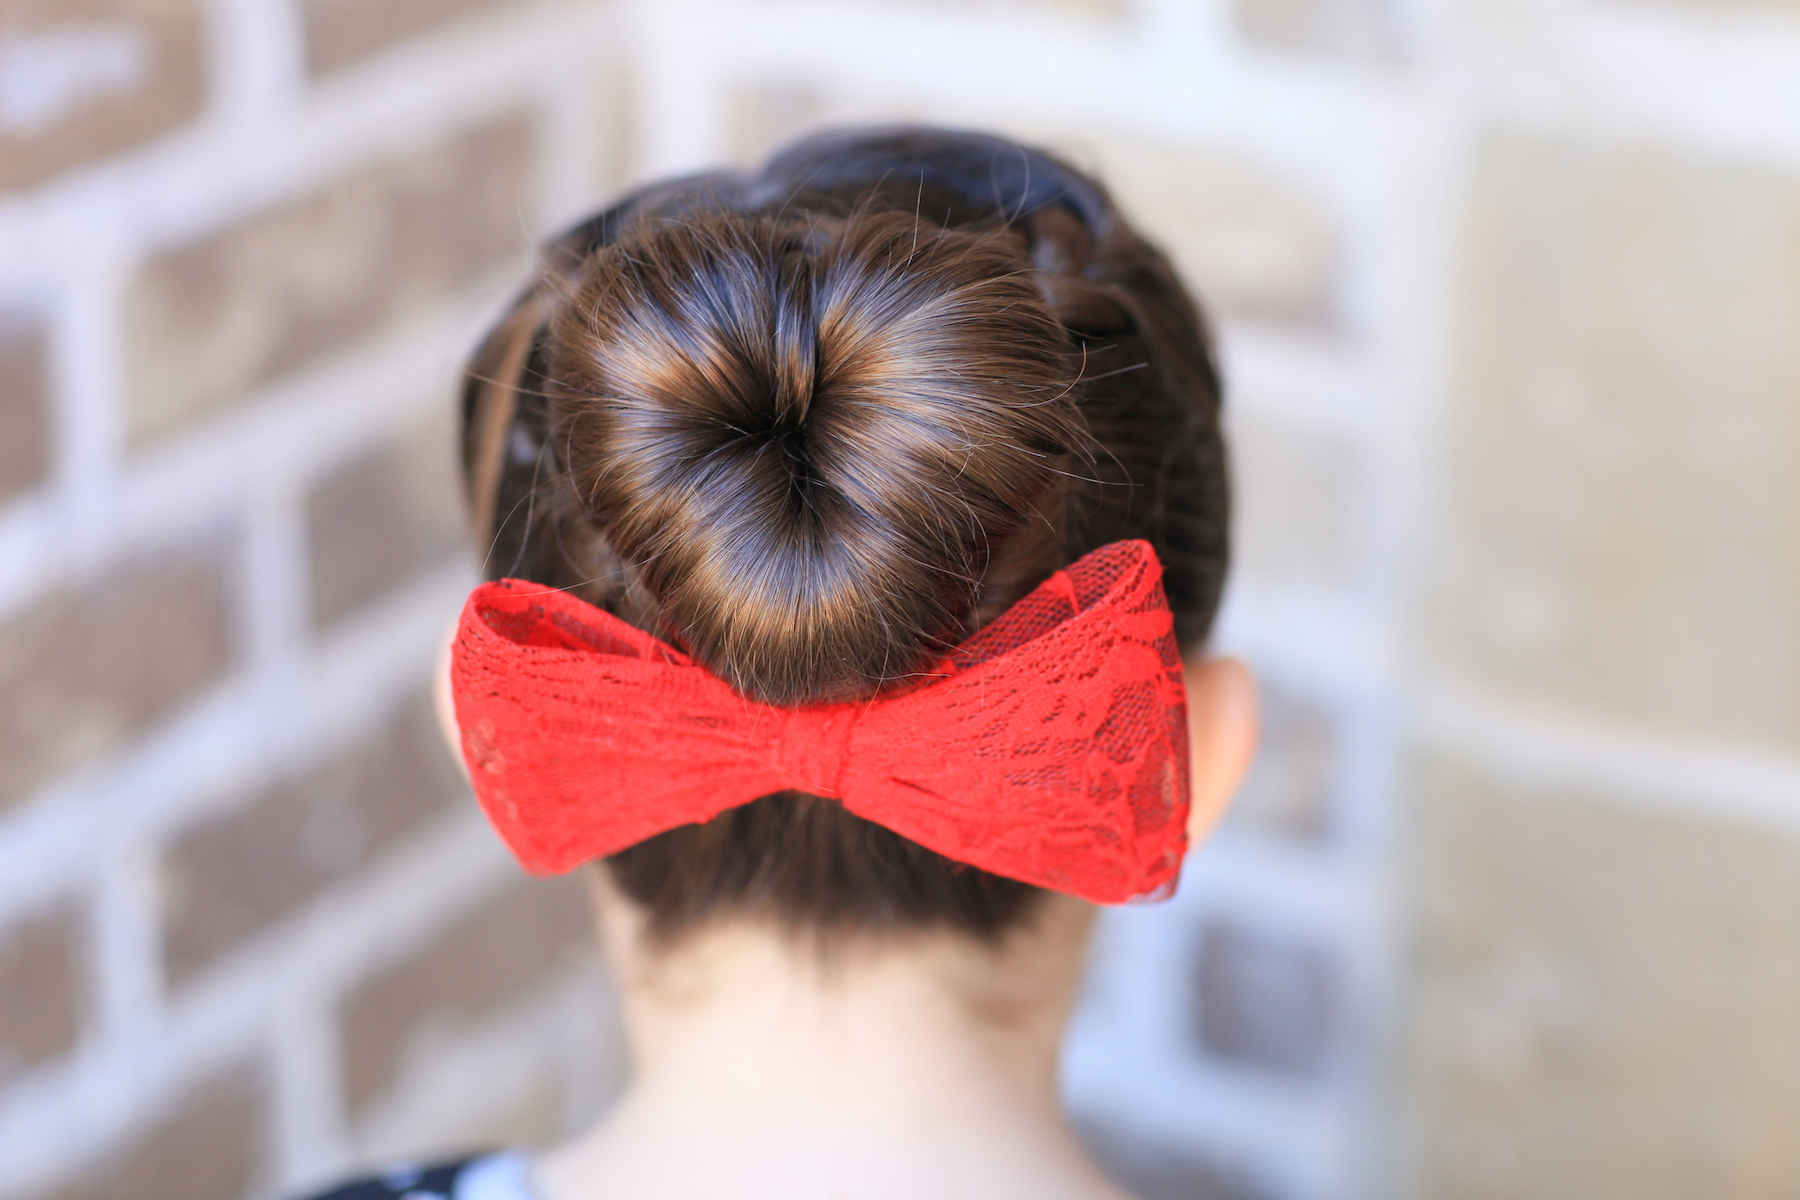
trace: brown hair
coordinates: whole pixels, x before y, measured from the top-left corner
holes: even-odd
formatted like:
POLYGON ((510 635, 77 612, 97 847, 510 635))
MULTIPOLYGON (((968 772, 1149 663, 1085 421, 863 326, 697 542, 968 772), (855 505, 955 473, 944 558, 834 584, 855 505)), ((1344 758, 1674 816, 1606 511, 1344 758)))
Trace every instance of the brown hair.
MULTIPOLYGON (((903 130, 830 135, 794 146, 754 176, 710 175, 640 192, 551 245, 544 273, 476 353, 465 392, 465 465, 490 577, 511 573, 570 590, 681 646, 743 693, 777 705, 857 698, 896 685, 1084 551, 1122 537, 1148 537, 1158 548, 1185 645, 1205 636, 1224 573, 1226 494, 1215 381, 1198 315, 1161 257, 1119 219, 1096 184, 1049 157, 979 135, 903 130)), ((940 925, 995 936, 1027 910, 1036 890, 950 861, 819 798, 783 792, 651 839, 608 860, 619 886, 649 909, 652 932, 669 937, 723 911, 763 910, 788 927, 824 933, 940 925)))

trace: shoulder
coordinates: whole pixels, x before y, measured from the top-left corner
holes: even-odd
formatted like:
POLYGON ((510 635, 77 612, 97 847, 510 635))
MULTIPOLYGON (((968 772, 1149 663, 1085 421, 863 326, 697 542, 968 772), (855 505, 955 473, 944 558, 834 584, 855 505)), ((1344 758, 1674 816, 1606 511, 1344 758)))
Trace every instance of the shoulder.
POLYGON ((509 1152, 480 1156, 431 1166, 401 1165, 363 1179, 348 1182, 310 1197, 306 1200, 534 1200, 526 1186, 527 1161, 523 1155, 509 1152))

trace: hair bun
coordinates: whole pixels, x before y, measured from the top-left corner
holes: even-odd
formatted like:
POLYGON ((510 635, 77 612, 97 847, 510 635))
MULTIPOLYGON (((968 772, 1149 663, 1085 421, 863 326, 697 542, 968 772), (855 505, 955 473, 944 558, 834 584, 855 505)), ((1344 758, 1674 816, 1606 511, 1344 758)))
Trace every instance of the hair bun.
POLYGON ((552 322, 549 371, 556 446, 588 515, 658 607, 665 632, 742 692, 776 704, 852 698, 904 677, 965 632, 990 555, 1015 532, 1058 479, 1067 455, 1085 449, 1084 424, 1071 393, 1077 372, 1068 337, 1035 285, 1024 240, 1010 231, 950 231, 908 213, 887 212, 826 219, 707 214, 639 220, 591 259, 552 322))

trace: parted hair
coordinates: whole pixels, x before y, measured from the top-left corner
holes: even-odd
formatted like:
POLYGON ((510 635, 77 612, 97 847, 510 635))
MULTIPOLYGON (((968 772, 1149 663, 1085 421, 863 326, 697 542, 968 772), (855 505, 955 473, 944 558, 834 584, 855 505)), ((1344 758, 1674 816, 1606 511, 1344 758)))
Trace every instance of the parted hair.
MULTIPOLYGON (((706 175, 641 190, 547 246, 540 275, 477 349, 464 388, 464 464, 474 526, 489 578, 512 575, 567 589, 678 645, 744 695, 792 706, 867 697, 904 682, 1082 552, 1123 537, 1146 537, 1158 550, 1184 648, 1204 639, 1225 573, 1228 498, 1215 376, 1201 317, 1160 254, 1125 224, 1097 183, 1046 154, 980 135, 903 128, 826 134, 794 145, 756 173, 706 175)), ((668 939, 724 913, 768 916, 789 929, 821 934, 945 927, 994 938, 1028 913, 1037 889, 952 862, 818 797, 784 792, 654 837, 607 860, 617 884, 648 911, 651 933, 668 939)))

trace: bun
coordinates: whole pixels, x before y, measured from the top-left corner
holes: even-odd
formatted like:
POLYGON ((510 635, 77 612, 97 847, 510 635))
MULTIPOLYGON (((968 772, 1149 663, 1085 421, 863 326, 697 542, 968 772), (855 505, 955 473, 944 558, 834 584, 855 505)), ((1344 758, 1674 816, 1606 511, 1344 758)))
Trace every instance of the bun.
MULTIPOLYGON (((1079 366, 1070 338, 1032 278, 1029 247, 1017 232, 949 230, 906 212, 794 217, 703 212, 639 220, 589 258, 547 332, 551 440, 582 511, 655 607, 661 631, 742 692, 770 703, 849 700, 903 680, 969 631, 992 555, 1059 494, 1057 485, 1088 444, 1074 392, 1079 366)), ((1038 564, 1036 579, 1061 564, 1038 564)))

